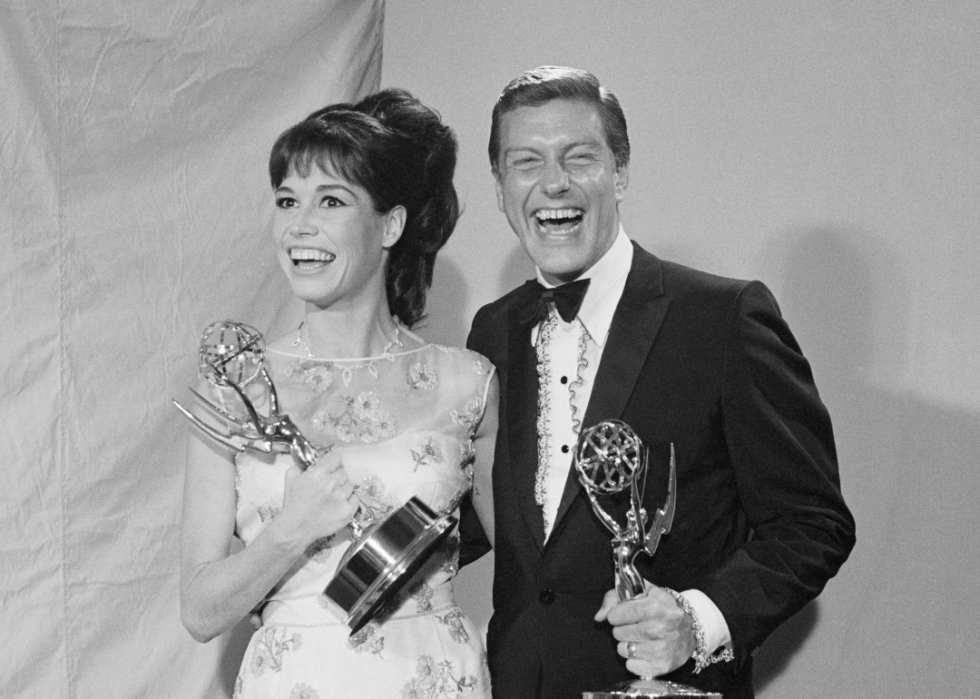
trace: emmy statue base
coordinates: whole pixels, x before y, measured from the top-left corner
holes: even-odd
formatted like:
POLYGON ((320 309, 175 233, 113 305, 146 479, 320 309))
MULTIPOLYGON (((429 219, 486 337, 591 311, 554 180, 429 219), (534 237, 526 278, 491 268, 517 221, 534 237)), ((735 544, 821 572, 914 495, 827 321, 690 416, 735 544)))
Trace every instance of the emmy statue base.
POLYGON ((582 693, 583 699, 624 699, 628 698, 639 699, 689 699, 693 697, 704 699, 721 699, 721 694, 706 692, 682 684, 650 678, 638 678, 634 680, 624 682, 604 691, 588 691, 582 693))

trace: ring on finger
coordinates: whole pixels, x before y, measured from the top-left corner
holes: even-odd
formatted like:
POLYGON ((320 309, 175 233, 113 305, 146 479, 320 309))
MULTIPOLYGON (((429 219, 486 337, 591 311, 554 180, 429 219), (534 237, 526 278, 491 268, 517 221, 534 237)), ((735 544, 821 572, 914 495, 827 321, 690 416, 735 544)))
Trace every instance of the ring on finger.
POLYGON ((636 642, 631 641, 626 644, 627 658, 630 659, 634 659, 637 657, 636 652, 636 642))

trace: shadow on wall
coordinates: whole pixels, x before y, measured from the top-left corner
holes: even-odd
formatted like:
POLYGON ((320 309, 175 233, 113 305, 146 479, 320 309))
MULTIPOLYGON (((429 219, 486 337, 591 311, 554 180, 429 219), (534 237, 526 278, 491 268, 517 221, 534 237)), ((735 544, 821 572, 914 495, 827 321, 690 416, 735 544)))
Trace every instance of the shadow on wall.
MULTIPOLYGON (((429 341, 451 346, 464 346, 472 320, 469 308, 472 283, 464 274, 462 268, 451 258, 444 256, 437 258, 433 284, 429 292, 427 302, 427 318, 417 326, 420 333, 429 341)), ((473 312, 535 276, 534 268, 519 244, 514 243, 506 256, 492 297, 474 299, 473 312)))
POLYGON ((498 278, 497 297, 501 296, 519 286, 528 280, 535 278, 535 268, 520 243, 512 243, 510 251, 506 257, 504 265, 498 278))
POLYGON ((460 267, 452 260, 446 256, 439 256, 437 260, 433 278, 433 284, 427 295, 426 311, 427 317, 416 326, 416 331, 430 341, 438 344, 457 347, 464 346, 469 329, 470 319, 465 316, 469 294, 469 285, 460 267))
POLYGON ((974 536, 980 520, 975 512, 973 471, 980 448, 980 415, 935 402, 901 385, 907 370, 910 294, 929 294, 928 289, 910 287, 898 256, 882 237, 851 230, 826 228, 787 234, 767 249, 784 259, 765 261, 770 268, 786 270, 778 301, 813 367, 818 386, 834 420, 844 494, 857 522, 858 545, 826 593, 773 634, 756 655, 756 686, 760 691, 768 685, 780 696, 832 696, 840 678, 848 678, 848 696, 873 696, 890 686, 904 694, 940 695, 980 681, 980 669, 962 643, 980 623, 980 613, 970 597, 980 570, 980 538, 974 536), (782 687, 778 676, 786 670, 791 680, 782 687))

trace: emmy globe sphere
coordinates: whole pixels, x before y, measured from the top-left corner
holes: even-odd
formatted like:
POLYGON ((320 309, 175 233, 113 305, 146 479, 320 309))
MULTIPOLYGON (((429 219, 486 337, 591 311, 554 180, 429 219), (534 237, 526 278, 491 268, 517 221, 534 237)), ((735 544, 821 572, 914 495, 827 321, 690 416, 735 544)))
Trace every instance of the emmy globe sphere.
POLYGON ((240 388, 251 382, 262 370, 265 352, 264 339, 260 332, 248 325, 231 321, 218 321, 207 326, 202 335, 199 353, 199 366, 201 374, 212 384, 219 387, 235 385, 240 388))
POLYGON ((630 426, 618 420, 605 420, 586 430, 580 438, 576 452, 576 466, 586 485, 596 494, 609 495, 621 492, 628 488, 636 477, 638 469, 642 466, 642 442, 630 426))

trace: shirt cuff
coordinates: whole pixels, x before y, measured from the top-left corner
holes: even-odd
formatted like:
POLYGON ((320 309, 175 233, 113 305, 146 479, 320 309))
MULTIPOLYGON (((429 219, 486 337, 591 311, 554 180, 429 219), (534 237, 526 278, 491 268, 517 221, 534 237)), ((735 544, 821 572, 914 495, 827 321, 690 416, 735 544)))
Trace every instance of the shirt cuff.
POLYGON ((688 602, 695 612, 704 632, 705 650, 708 655, 714 654, 716 650, 723 646, 731 650, 731 635, 726 621, 720 610, 708 596, 699 590, 691 589, 680 593, 688 602))

